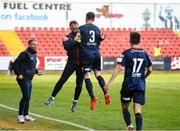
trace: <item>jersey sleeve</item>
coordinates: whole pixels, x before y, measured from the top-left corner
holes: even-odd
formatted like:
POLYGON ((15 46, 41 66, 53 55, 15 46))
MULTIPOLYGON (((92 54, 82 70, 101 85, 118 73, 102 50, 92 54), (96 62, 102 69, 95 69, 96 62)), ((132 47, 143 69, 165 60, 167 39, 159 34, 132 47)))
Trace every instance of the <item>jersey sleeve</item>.
POLYGON ((148 54, 146 52, 146 58, 147 60, 146 67, 148 67, 152 66, 152 62, 148 54))
POLYGON ((120 57, 117 58, 117 64, 119 64, 123 66, 125 66, 125 53, 123 52, 120 57))
POLYGON ((104 40, 105 40, 105 36, 101 31, 99 28, 99 40, 100 42, 104 40))

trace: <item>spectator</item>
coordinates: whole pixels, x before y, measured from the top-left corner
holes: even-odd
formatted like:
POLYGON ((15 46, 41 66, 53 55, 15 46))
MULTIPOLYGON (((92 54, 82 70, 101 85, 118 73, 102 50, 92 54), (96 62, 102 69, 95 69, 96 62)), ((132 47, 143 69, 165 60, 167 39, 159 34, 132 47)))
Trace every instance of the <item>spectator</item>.
POLYGON ((154 56, 156 57, 161 56, 161 49, 158 44, 155 48, 154 46, 154 56))

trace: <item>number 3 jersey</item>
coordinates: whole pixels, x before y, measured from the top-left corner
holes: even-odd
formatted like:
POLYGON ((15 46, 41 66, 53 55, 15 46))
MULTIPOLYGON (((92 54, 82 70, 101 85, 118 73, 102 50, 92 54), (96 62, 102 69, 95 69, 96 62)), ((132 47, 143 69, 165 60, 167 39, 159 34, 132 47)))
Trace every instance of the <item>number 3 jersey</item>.
POLYGON ((125 50, 119 58, 117 58, 117 64, 121 64, 125 69, 124 82, 123 80, 122 88, 126 90, 145 90, 145 72, 146 68, 150 67, 152 64, 152 63, 148 55, 143 49, 131 48, 132 49, 125 50))
POLYGON ((80 50, 80 54, 83 56, 91 55, 95 53, 99 53, 99 49, 100 43, 103 39, 101 38, 101 34, 100 30, 96 25, 92 24, 87 24, 80 26, 78 32, 78 34, 79 32, 81 37, 80 50))

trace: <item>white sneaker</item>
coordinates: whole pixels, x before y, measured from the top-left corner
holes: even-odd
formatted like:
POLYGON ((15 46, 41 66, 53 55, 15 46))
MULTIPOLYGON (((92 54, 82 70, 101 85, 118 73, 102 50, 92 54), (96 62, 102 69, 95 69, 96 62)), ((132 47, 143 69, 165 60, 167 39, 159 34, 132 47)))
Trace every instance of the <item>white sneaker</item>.
POLYGON ((25 115, 27 116, 24 116, 24 121, 35 121, 36 119, 29 116, 30 115, 25 115))
POLYGON ((132 124, 131 124, 127 127, 127 131, 133 131, 134 128, 132 124))
POLYGON ((17 122, 22 123, 24 123, 25 122, 24 117, 23 115, 18 115, 17 122))
POLYGON ((74 112, 76 111, 76 106, 78 101, 76 100, 72 100, 71 107, 71 111, 74 112))
POLYGON ((45 103, 46 106, 51 106, 51 104, 53 104, 55 100, 55 97, 51 96, 45 103))

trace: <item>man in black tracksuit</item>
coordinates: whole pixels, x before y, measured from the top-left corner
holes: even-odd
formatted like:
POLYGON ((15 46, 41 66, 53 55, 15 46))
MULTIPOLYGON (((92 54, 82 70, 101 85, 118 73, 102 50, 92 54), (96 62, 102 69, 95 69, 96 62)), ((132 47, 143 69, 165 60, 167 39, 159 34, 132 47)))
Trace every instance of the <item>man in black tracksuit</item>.
POLYGON ((78 28, 79 26, 77 22, 75 21, 71 21, 69 25, 71 30, 71 32, 66 36, 62 38, 63 42, 64 49, 67 51, 68 59, 68 60, 62 74, 60 78, 56 84, 54 88, 50 98, 45 102, 45 105, 51 105, 54 101, 57 94, 61 89, 64 84, 72 74, 75 70, 76 72, 76 84, 74 96, 74 99, 72 100, 71 109, 72 112, 75 112, 76 108, 76 105, 78 101, 78 99, 82 90, 83 78, 83 74, 80 63, 79 62, 79 47, 78 43, 75 42, 74 39, 77 33, 78 28))
POLYGON ((30 98, 31 94, 32 84, 32 80, 35 74, 41 75, 41 71, 40 73, 36 68, 36 62, 37 64, 36 55, 36 47, 38 43, 35 39, 30 39, 28 42, 28 46, 29 46, 25 51, 21 52, 19 56, 18 56, 13 64, 14 71, 17 76, 16 80, 17 80, 19 86, 20 86, 22 94, 22 98, 19 104, 19 113, 17 121, 21 123, 23 123, 26 121, 32 121, 36 120, 28 115, 29 105, 30 98))

